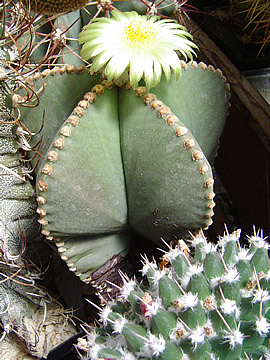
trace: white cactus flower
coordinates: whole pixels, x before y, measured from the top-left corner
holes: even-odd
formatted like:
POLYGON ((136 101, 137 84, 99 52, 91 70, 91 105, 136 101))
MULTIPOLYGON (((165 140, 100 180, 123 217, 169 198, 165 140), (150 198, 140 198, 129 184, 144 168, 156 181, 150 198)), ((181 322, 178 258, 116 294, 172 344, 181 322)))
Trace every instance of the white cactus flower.
POLYGON ((113 9, 111 18, 102 17, 94 19, 90 24, 85 26, 79 37, 79 43, 83 44, 81 55, 86 60, 91 59, 93 60, 90 70, 91 74, 104 69, 104 73, 109 81, 116 80, 128 70, 130 83, 133 88, 137 87, 140 80, 144 79, 147 89, 157 86, 160 81, 163 71, 166 78, 169 81, 172 69, 176 74, 176 78, 179 78, 181 71, 181 63, 178 54, 181 54, 185 59, 190 58, 195 54, 193 48, 198 48, 192 41, 187 39, 192 37, 185 28, 174 21, 153 16, 149 18, 134 11, 130 12, 120 12, 113 9))

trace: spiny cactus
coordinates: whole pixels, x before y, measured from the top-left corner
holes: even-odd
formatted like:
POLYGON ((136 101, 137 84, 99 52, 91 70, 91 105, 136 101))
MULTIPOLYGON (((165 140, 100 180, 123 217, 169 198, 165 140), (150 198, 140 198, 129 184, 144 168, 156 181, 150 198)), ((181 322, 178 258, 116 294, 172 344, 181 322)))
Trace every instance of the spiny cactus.
POLYGON ((113 257, 125 256, 131 243, 133 229, 152 241, 160 244, 160 236, 166 237, 209 226, 211 222, 214 194, 211 167, 206 158, 212 159, 227 116, 229 90, 221 72, 203 64, 182 62, 182 76, 178 81, 172 76, 169 87, 164 77, 152 93, 148 93, 145 87, 139 87, 135 90, 123 88, 118 89, 107 81, 98 85, 98 77, 92 76, 82 67, 68 66, 46 70, 29 78, 29 85, 39 91, 39 105, 34 108, 21 108, 22 120, 31 133, 39 129, 44 115, 43 129, 33 141, 33 145, 42 136, 43 161, 38 164, 39 172, 37 176, 38 211, 43 234, 56 240, 59 252, 70 268, 87 283, 92 280, 91 274, 99 269, 113 257))
MULTIPOLYGON (((33 25, 34 18, 30 25, 29 16, 23 16, 14 2, 2 2, 0 8, 2 23, 4 30, 1 35, 0 46, 0 169, 0 285, 0 349, 1 359, 10 358, 10 352, 7 356, 5 345, 12 334, 17 337, 24 350, 39 357, 47 356, 50 349, 65 340, 75 326, 69 326, 69 332, 61 332, 61 337, 56 338, 50 334, 52 328, 57 329, 51 319, 55 322, 58 317, 61 322, 61 331, 63 327, 63 308, 52 300, 46 291, 37 286, 37 279, 40 280, 40 272, 27 256, 32 252, 26 251, 30 243, 40 238, 40 226, 37 221, 35 193, 35 189, 32 183, 32 169, 28 166, 29 162, 23 154, 23 150, 29 150, 26 138, 29 134, 20 126, 20 112, 13 108, 12 97, 16 87, 16 79, 23 83, 25 69, 22 64, 27 63, 29 55, 28 49, 32 46, 26 40, 21 48, 18 41, 26 36, 27 26, 33 25)), ((8 345, 10 350, 13 345, 8 345)))
POLYGON ((81 8, 87 4, 89 0, 35 0, 22 0, 26 7, 30 6, 30 9, 36 12, 41 12, 41 13, 50 15, 54 14, 58 14, 63 12, 67 12, 74 11, 81 8))
POLYGON ((0 84, 0 189, 0 212, 1 216, 0 231, 0 246, 4 260, 14 260, 19 256, 20 252, 23 247, 22 240, 28 238, 29 241, 38 234, 39 226, 37 225, 35 212, 36 208, 34 193, 34 189, 28 177, 28 171, 19 151, 19 147, 15 141, 13 132, 15 127, 16 113, 7 105, 11 90, 3 80, 0 84))
POLYGON ((117 300, 109 302, 100 312, 101 327, 86 329, 87 335, 85 339, 80 339, 77 348, 88 352, 84 359, 120 359, 124 360, 143 359, 177 360, 200 359, 269 359, 270 355, 268 344, 270 327, 270 276, 268 252, 269 246, 260 233, 256 233, 248 238, 249 248, 241 247, 239 240, 240 234, 239 230, 230 234, 226 233, 219 240, 217 245, 208 242, 202 233, 192 239, 192 257, 187 245, 181 239, 175 248, 170 248, 164 255, 158 269, 156 263, 144 259, 142 273, 147 279, 147 283, 129 279, 122 275, 124 283, 117 300))

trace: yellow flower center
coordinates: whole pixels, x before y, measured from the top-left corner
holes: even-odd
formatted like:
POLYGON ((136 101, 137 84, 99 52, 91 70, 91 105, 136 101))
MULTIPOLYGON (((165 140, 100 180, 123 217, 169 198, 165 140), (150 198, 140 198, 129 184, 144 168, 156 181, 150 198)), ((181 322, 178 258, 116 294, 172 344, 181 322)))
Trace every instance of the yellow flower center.
POLYGON ((143 20, 138 19, 134 20, 124 27, 123 37, 123 41, 127 44, 126 45, 132 48, 142 48, 149 47, 157 38, 158 33, 152 24, 144 20, 143 20))

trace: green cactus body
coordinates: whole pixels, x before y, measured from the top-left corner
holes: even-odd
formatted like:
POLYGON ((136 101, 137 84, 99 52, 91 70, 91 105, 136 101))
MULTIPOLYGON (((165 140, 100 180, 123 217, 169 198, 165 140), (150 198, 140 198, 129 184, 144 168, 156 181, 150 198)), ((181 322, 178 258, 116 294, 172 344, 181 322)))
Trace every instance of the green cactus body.
POLYGON ((40 226, 37 221, 36 210, 35 191, 28 177, 28 170, 19 151, 19 146, 15 141, 15 136, 13 132, 15 127, 15 112, 7 105, 10 94, 7 90, 8 86, 4 81, 0 81, 0 215, 1 219, 0 226, 0 248, 1 252, 0 273, 0 312, 1 332, 0 337, 1 341, 9 332, 24 328, 24 319, 30 319, 40 304, 41 299, 46 300, 46 294, 35 286, 36 273, 31 273, 31 269, 25 267, 25 262, 22 256, 24 252, 26 242, 29 243, 39 235, 40 230, 40 226))
POLYGON ((150 280, 148 288, 141 288, 142 295, 135 296, 141 307, 135 307, 130 301, 141 285, 135 281, 126 279, 118 299, 113 302, 109 302, 100 312, 102 327, 91 330, 87 336, 88 352, 87 359, 95 360, 99 358, 109 359, 109 348, 116 348, 113 359, 123 360, 148 359, 181 359, 185 360, 192 359, 268 359, 270 355, 268 345, 270 326, 269 306, 270 302, 269 286, 270 272, 269 265, 265 272, 258 273, 253 265, 249 250, 255 246, 253 258, 256 253, 267 252, 269 245, 261 239, 256 243, 257 236, 252 237, 250 248, 241 248, 239 241, 240 232, 222 236, 216 249, 207 242, 202 233, 193 238, 192 244, 196 252, 198 245, 201 251, 203 247, 206 255, 203 260, 189 257, 188 261, 189 265, 185 274, 180 279, 173 265, 182 260, 179 255, 187 256, 183 251, 180 246, 165 253, 164 257, 171 266, 164 269, 158 269, 155 263, 145 262, 142 272, 150 280), (202 276, 213 271, 208 269, 207 255, 213 253, 217 254, 223 265, 223 272, 218 271, 215 278, 205 276, 203 284, 207 288, 201 296, 195 287, 189 286, 193 278, 197 276, 200 267, 202 276), (247 282, 240 279, 244 276, 241 270, 237 270, 237 266, 242 260, 250 263, 253 269, 251 276, 247 282), (239 298, 228 298, 222 288, 234 284, 239 284, 239 298), (130 341, 137 337, 138 341, 136 347, 130 346, 130 341), (232 247, 234 251, 234 257, 225 256, 232 247), (125 309, 125 313, 116 311, 118 308, 125 309), (129 332, 123 330, 129 327, 129 332), (142 328, 146 329, 144 334, 142 328))
POLYGON ((136 231, 155 243, 160 244, 160 238, 168 239, 210 225, 214 204, 213 179, 210 165, 202 150, 203 147, 211 159, 224 124, 228 106, 228 88, 220 71, 214 71, 212 67, 193 62, 189 64, 182 62, 182 77, 177 81, 172 77, 169 87, 164 78, 151 94, 143 87, 139 87, 134 91, 123 87, 119 90, 110 83, 97 84, 97 78, 89 75, 82 67, 69 66, 47 70, 28 81, 36 89, 42 89, 42 83, 46 84, 39 97, 39 105, 33 109, 22 109, 23 121, 31 131, 39 130, 44 115, 44 127, 33 143, 41 138, 44 160, 38 164, 37 186, 40 220, 43 228, 42 233, 50 239, 54 238, 62 257, 71 269, 85 281, 90 281, 89 276, 113 256, 125 256, 131 243, 131 231, 136 231), (203 78, 201 91, 197 98, 194 85, 187 89, 188 85, 193 83, 193 74, 197 91, 203 78), (185 95, 180 107, 178 103, 187 91, 191 98, 185 95), (213 136, 208 144, 205 138, 210 138, 210 132, 213 136), (199 141, 192 135, 193 131, 198 135, 199 141), (207 107, 215 110, 206 112, 207 107), (162 101, 164 96, 168 104, 162 101), (102 255, 106 247, 106 256, 102 255), (72 172, 66 171, 71 166, 72 172))
POLYGON ((23 247, 23 243, 27 237, 30 241, 34 236, 38 234, 39 229, 35 212, 36 210, 36 204, 34 194, 34 190, 29 180, 25 174, 26 170, 23 165, 19 151, 19 147, 15 142, 13 133, 15 116, 13 110, 6 106, 7 95, 3 82, 0 85, 0 213, 1 217, 0 230, 0 247, 5 260, 14 260, 19 257, 23 247))

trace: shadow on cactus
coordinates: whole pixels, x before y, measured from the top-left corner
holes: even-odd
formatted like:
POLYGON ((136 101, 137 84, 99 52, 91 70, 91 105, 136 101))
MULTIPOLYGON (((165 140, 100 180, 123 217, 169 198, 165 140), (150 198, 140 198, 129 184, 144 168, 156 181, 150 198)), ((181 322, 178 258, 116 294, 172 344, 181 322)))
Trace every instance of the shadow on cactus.
POLYGON ((110 301, 100 312, 101 327, 85 327, 87 335, 78 341, 77 349, 84 351, 83 359, 104 359, 133 360, 137 359, 176 360, 210 360, 269 359, 270 354, 269 349, 270 314, 269 310, 270 296, 270 276, 268 252, 269 246, 259 232, 249 237, 249 248, 242 248, 239 241, 240 230, 231 234, 225 233, 216 246, 207 242, 202 233, 191 240, 193 256, 189 255, 189 249, 184 241, 180 240, 176 248, 170 248, 164 255, 158 269, 157 264, 144 259, 142 273, 147 279, 148 286, 123 276, 124 284, 116 301, 110 301))
MULTIPOLYGON (((43 234, 49 239, 54 239, 62 258, 73 272, 86 282, 91 282, 94 273, 103 274, 119 258, 125 257, 129 250, 133 231, 160 245, 161 238, 170 239, 211 225, 214 205, 213 179, 210 163, 214 157, 227 114, 229 95, 228 86, 220 71, 201 63, 191 62, 187 63, 169 55, 160 54, 156 49, 144 56, 140 69, 134 61, 140 59, 127 52, 121 65, 114 61, 119 58, 118 54, 113 60, 92 47, 90 56, 97 54, 95 70, 104 70, 109 80, 118 79, 114 83, 105 79, 101 84, 99 75, 92 75, 83 67, 67 66, 48 69, 29 78, 29 84, 39 92, 39 103, 36 108, 21 108, 23 122, 31 132, 38 131, 45 113, 44 128, 33 140, 33 144, 42 139, 43 160, 38 163, 37 186, 38 211, 43 234), (130 78, 133 88, 128 84, 120 84, 126 73, 130 78), (144 85, 144 80, 149 87, 157 85, 150 93, 144 85)), ((161 23, 168 25, 174 35, 178 30, 183 46, 183 53, 190 57, 193 50, 181 27, 168 21, 161 23)), ((130 18, 133 22, 126 34, 131 35, 134 26, 141 29, 146 17, 141 17, 140 27, 136 22, 138 17, 134 12, 117 16, 130 18)), ((157 25, 154 29, 159 37, 162 31, 157 25)), ((167 49, 163 40, 162 54, 167 49)), ((156 24, 155 19, 150 21, 150 25, 156 24)), ((92 44, 85 44, 89 51, 92 44)), ((149 35, 153 35, 152 27, 149 35)))

